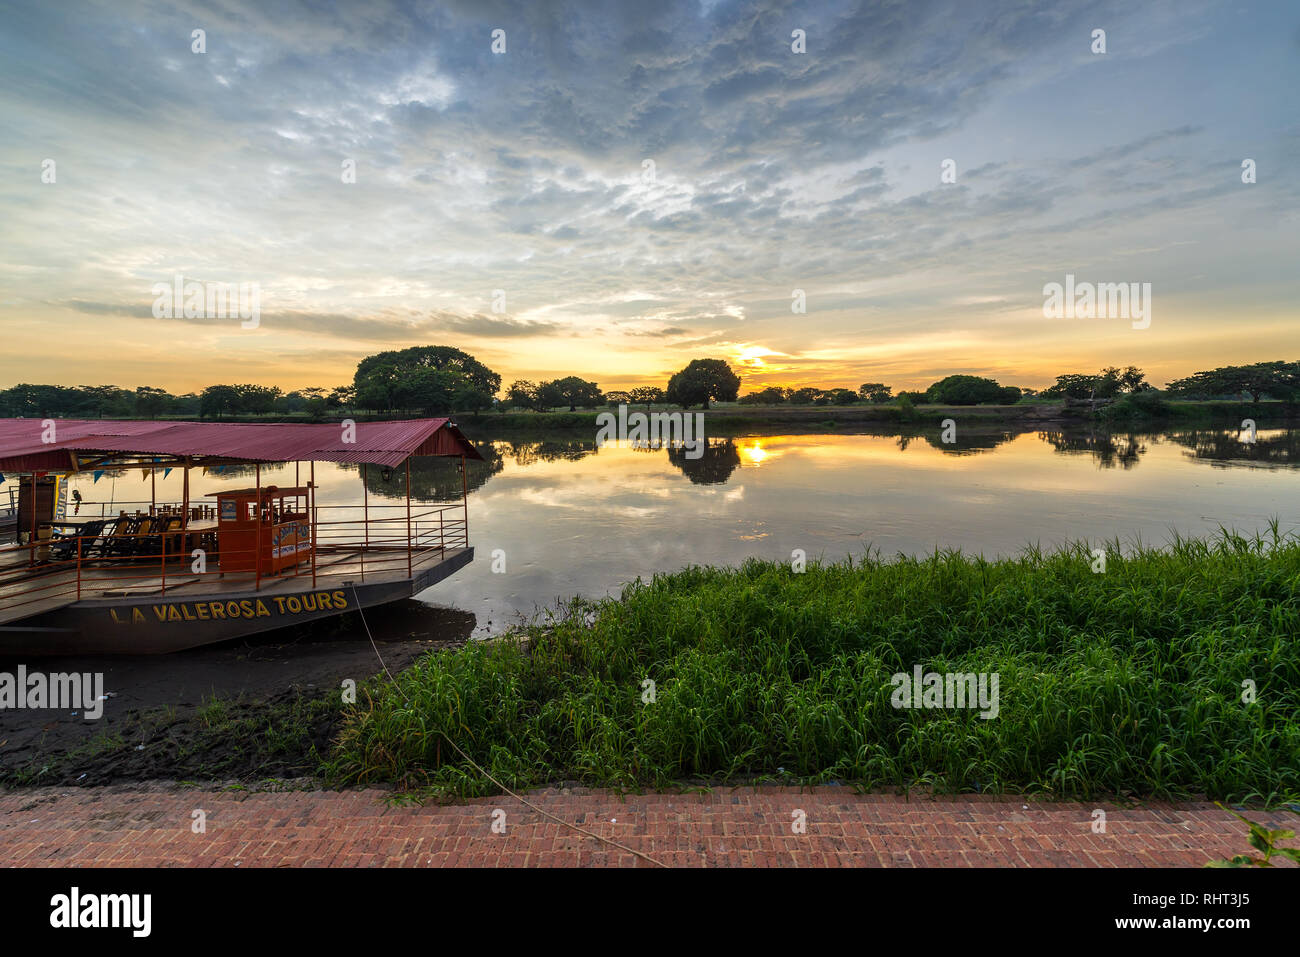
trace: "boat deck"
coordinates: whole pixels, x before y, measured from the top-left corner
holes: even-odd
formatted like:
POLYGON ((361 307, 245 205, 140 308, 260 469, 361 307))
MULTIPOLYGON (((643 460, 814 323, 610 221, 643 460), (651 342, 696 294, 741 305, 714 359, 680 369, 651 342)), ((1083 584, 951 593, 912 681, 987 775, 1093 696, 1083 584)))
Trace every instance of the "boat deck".
POLYGON ((468 548, 430 548, 411 553, 408 569, 407 548, 364 547, 318 550, 314 583, 310 561, 306 560, 292 570, 258 580, 248 572, 222 574, 219 566, 203 575, 193 574, 189 560, 169 561, 164 569, 159 560, 119 560, 103 563, 83 562, 79 570, 74 564, 29 567, 27 548, 0 549, 0 627, 78 603, 119 600, 189 599, 255 591, 269 595, 341 587, 346 585, 411 582, 417 591, 421 581, 436 577, 439 566, 459 562, 468 548))

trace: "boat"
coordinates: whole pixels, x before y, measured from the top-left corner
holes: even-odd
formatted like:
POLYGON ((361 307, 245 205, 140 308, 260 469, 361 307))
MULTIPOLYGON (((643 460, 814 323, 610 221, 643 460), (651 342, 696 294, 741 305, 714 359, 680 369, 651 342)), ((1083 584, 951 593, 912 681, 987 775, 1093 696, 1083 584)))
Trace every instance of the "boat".
POLYGON ((311 424, 255 424, 142 421, 0 419, 0 472, 19 480, 14 519, 17 542, 0 547, 0 657, 62 655, 137 655, 169 653, 247 636, 409 598, 439 582, 474 560, 468 534, 466 462, 483 458, 450 418, 311 424), (149 475, 183 470, 180 502, 149 501, 131 512, 101 503, 67 514, 65 477, 83 472, 139 468, 149 475), (460 502, 412 503, 409 465, 414 456, 458 457, 461 477, 460 502), (315 462, 347 463, 361 470, 361 503, 322 504, 317 501, 315 462), (191 497, 191 472, 224 470, 232 466, 252 467, 253 485, 191 497), (371 467, 392 478, 405 469, 404 503, 371 503, 366 480, 371 467), (263 482, 264 466, 293 464, 296 484, 280 487, 263 482))

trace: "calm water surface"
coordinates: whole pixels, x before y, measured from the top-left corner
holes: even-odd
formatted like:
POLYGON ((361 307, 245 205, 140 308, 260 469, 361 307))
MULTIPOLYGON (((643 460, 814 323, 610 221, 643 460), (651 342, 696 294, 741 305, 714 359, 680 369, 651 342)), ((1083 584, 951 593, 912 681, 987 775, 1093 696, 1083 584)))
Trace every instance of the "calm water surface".
MULTIPOLYGON (((428 603, 456 607, 476 614, 478 634, 498 632, 517 619, 569 597, 616 595, 629 581, 692 564, 736 564, 751 556, 788 561, 794 548, 830 560, 875 549, 886 555, 953 547, 989 556, 1014 554, 1030 543, 1048 547, 1080 539, 1164 544, 1175 531, 1187 535, 1214 533, 1220 525, 1254 533, 1276 516, 1285 531, 1300 529, 1300 431, 1261 431, 1254 446, 1240 443, 1235 432, 1205 431, 1110 437, 1086 432, 997 435, 944 447, 937 438, 869 435, 773 435, 714 441, 703 458, 692 462, 680 451, 603 447, 579 440, 479 440, 488 462, 470 465, 469 525, 476 562, 419 596, 428 603), (504 558, 505 573, 492 572, 495 550, 504 558)), ((425 459, 413 466, 413 489, 424 502, 458 500, 461 480, 454 461, 425 459)), ((316 465, 320 504, 358 504, 362 479, 356 466, 316 465)), ((75 481, 87 501, 149 499, 149 482, 138 473, 75 481)), ((385 484, 377 468, 368 470, 371 504, 400 502, 404 486, 400 472, 385 484)), ((192 479, 195 494, 252 483, 249 470, 192 479)), ((289 486, 295 479, 294 465, 263 469, 263 482, 289 486)), ((179 472, 157 483, 159 499, 180 499, 179 472)))

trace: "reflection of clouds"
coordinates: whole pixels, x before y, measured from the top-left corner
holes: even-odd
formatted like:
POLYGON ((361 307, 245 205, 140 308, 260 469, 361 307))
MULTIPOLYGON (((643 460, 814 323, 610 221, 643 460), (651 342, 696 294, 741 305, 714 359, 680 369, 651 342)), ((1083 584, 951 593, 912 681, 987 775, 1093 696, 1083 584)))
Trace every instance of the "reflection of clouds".
POLYGON ((629 451, 514 469, 514 483, 494 481, 487 496, 470 497, 470 536, 485 557, 492 547, 505 547, 512 560, 510 576, 491 575, 489 562, 479 561, 430 591, 426 600, 483 610, 480 625, 492 618, 496 629, 515 608, 528 611, 566 596, 616 594, 629 581, 693 564, 736 565, 753 556, 788 563, 793 547, 828 562, 874 550, 887 559, 899 553, 924 557, 937 548, 962 548, 969 554, 1016 555, 1031 541, 1050 547, 1068 540, 1141 539, 1165 543, 1172 527, 1186 534, 1212 533, 1216 523, 1252 531, 1272 514, 1286 514, 1294 495, 1294 475, 1234 470, 1206 483, 1203 469, 1183 458, 1183 448, 1172 442, 1152 443, 1141 470, 1097 472, 1088 457, 1057 455, 1052 446, 1030 433, 978 457, 949 457, 923 443, 901 454, 889 436, 760 436, 736 441, 784 451, 784 458, 743 474, 744 484, 692 484, 665 462, 665 453, 649 456, 629 451), (945 463, 946 468, 915 468, 916 459, 945 463))
POLYGON ((665 500, 670 497, 659 490, 631 489, 620 489, 616 493, 602 495, 590 488, 572 485, 568 487, 519 488, 513 498, 531 506, 574 511, 598 510, 603 514, 613 514, 624 518, 643 519, 654 517, 664 511, 664 505, 649 506, 620 502, 621 497, 649 497, 665 500))
POLYGON ((998 500, 997 496, 990 494, 959 494, 950 496, 950 500, 955 503, 964 504, 985 506, 997 504, 998 500))

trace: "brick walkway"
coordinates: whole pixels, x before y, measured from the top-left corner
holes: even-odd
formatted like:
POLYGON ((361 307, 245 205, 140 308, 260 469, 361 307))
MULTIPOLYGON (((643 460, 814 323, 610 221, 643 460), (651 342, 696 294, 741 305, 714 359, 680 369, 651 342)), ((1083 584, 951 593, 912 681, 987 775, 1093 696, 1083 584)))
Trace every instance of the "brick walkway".
MULTIPOLYGON (((656 793, 621 797, 604 791, 548 790, 529 793, 528 799, 549 812, 672 866, 1202 866, 1207 859, 1247 852, 1243 824, 1210 803, 1152 804, 1139 808, 974 797, 940 798, 858 795, 834 786, 803 793, 793 788, 762 787, 697 794, 656 793), (1106 833, 1092 833, 1094 808, 1105 810, 1106 833), (793 833, 797 810, 806 813, 806 833, 793 833)), ((581 866, 648 865, 647 861, 547 819, 511 798, 490 798, 449 806, 389 806, 382 791, 206 791, 163 785, 29 789, 0 794, 0 866, 40 866, 581 866), (194 810, 206 814, 206 833, 193 833, 194 810), (493 812, 503 810, 505 833, 493 833, 493 812)), ((1272 828, 1300 824, 1299 814, 1285 810, 1248 815, 1272 828)))

